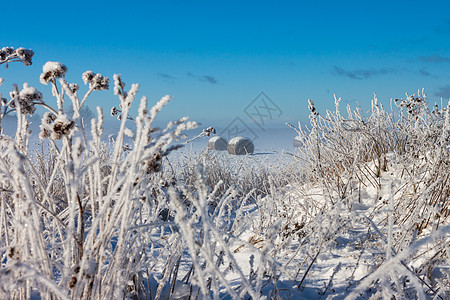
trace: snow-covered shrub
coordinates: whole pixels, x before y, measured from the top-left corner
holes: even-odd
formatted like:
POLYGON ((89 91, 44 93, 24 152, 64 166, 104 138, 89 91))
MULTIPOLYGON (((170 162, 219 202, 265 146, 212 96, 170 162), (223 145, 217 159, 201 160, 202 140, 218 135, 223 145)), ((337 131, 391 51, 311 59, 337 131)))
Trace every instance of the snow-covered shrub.
POLYGON ((203 151, 201 154, 185 156, 175 166, 175 175, 176 179, 182 182, 191 189, 195 189, 196 167, 201 162, 205 171, 205 184, 212 190, 220 183, 218 192, 221 193, 233 186, 245 195, 253 191, 254 195, 266 195, 270 193, 271 188, 280 188, 292 183, 298 182, 301 178, 301 169, 296 162, 284 161, 285 162, 259 160, 255 157, 230 156, 221 152, 209 151, 203 151))
MULTIPOLYGON (((346 118, 341 113, 339 107, 340 99, 336 99, 336 112, 327 111, 323 116, 315 109, 313 101, 309 103, 311 125, 309 129, 299 128, 297 141, 301 142, 296 158, 306 171, 305 192, 299 198, 302 212, 297 212, 297 220, 306 220, 300 231, 314 233, 320 226, 308 227, 319 219, 326 224, 335 219, 332 212, 339 207, 338 222, 327 227, 326 232, 333 229, 331 237, 339 245, 342 238, 351 240, 343 245, 356 252, 358 248, 363 249, 352 272, 360 273, 361 258, 373 271, 365 271, 366 276, 356 281, 353 275, 346 290, 352 291, 350 298, 358 297, 359 293, 374 291, 373 298, 409 298, 418 295, 420 299, 427 295, 443 299, 449 295, 448 278, 444 275, 448 270, 449 215, 450 195, 449 174, 448 167, 450 160, 448 132, 449 106, 439 109, 436 105, 431 112, 425 102, 426 95, 407 95, 406 100, 394 100, 396 109, 388 113, 375 95, 369 115, 365 117, 360 108, 352 111, 348 105, 346 118), (311 211, 305 203, 307 198, 316 200, 311 211), (362 224, 366 224, 369 236, 362 234, 362 224)), ((322 244, 320 251, 331 251, 337 244, 322 244)), ((307 235, 303 238, 306 247, 310 246, 307 235)), ((280 200, 276 200, 278 206, 275 211, 279 212, 280 200)), ((301 258, 303 250, 302 246, 298 252, 301 258)), ((306 257, 314 257, 310 252, 306 257)), ((310 270, 305 267, 305 275, 310 270)), ((316 259, 310 259, 312 265, 316 259)), ((302 190, 296 189, 294 193, 302 190)))
POLYGON ((109 156, 105 157, 105 144, 102 139, 103 125, 103 111, 97 108, 98 115, 92 122, 90 136, 81 124, 79 112, 92 92, 107 89, 109 81, 107 77, 89 72, 83 73, 83 78, 89 89, 83 97, 79 97, 77 85, 68 83, 64 78, 67 67, 61 63, 51 62, 44 65, 40 82, 50 84, 57 103, 56 109, 43 100, 41 93, 26 84, 20 92, 16 86, 10 94, 11 100, 3 102, 2 115, 15 111, 19 120, 15 139, 1 134, 0 181, 1 214, 0 223, 1 232, 0 247, 2 256, 0 274, 0 294, 14 298, 28 298, 34 293, 39 293, 42 298, 52 297, 82 299, 101 298, 106 299, 121 298, 135 293, 143 282, 135 279, 141 278, 144 270, 148 271, 147 280, 173 261, 154 259, 172 252, 173 243, 152 243, 152 237, 171 229, 172 223, 163 221, 160 213, 167 209, 168 203, 158 199, 165 187, 160 184, 161 159, 179 147, 169 145, 181 136, 183 132, 197 126, 186 117, 171 123, 161 132, 155 132, 152 125, 159 111, 171 100, 171 96, 165 96, 151 108, 147 108, 147 98, 142 97, 135 123, 136 129, 133 133, 127 126, 129 111, 138 91, 138 85, 133 84, 128 92, 119 74, 115 76, 115 91, 120 101, 121 113, 123 117, 109 156), (42 119, 40 137, 50 145, 50 149, 36 154, 33 160, 28 153, 28 122, 25 115, 34 113, 34 105, 40 105, 49 110, 42 119), (63 106, 68 104, 68 97, 73 108, 73 116, 65 115, 63 106), (125 147, 124 140, 126 135, 134 137, 131 147, 125 147), (136 281, 130 290, 130 281, 136 281))
MULTIPOLYGON (((191 266, 189 271, 179 284, 190 283, 192 289, 184 296, 197 297, 199 293, 204 297, 212 296, 217 299, 222 294, 226 294, 235 299, 241 299, 245 297, 259 298, 258 284, 252 284, 249 274, 245 274, 236 260, 235 255, 231 248, 241 241, 238 237, 241 233, 239 223, 242 219, 245 208, 250 195, 239 197, 239 193, 231 186, 223 195, 216 196, 218 187, 209 193, 206 185, 203 164, 196 166, 195 194, 184 188, 177 190, 172 187, 169 191, 171 198, 171 208, 176 212, 175 219, 183 239, 187 246, 189 257, 188 262, 191 266), (236 273, 241 286, 233 286, 232 281, 226 277, 230 273, 236 273), (189 207, 183 204, 186 200, 190 203, 189 207), (182 201, 181 195, 186 195, 182 201)), ((173 274, 172 283, 174 288, 177 280, 177 274, 173 274)))

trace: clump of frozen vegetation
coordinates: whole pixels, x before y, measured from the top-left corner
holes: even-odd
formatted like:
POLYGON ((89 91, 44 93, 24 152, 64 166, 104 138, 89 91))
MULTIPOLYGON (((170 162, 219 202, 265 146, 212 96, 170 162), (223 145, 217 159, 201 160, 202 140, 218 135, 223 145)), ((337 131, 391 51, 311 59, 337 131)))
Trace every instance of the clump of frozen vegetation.
MULTIPOLYGON (((303 192, 305 196, 315 198, 317 205, 303 203, 326 227, 320 234, 314 228, 307 232, 326 236, 317 239, 319 246, 304 259, 312 264, 316 263, 314 253, 337 251, 344 246, 348 256, 356 258, 353 264, 338 262, 329 283, 338 272, 346 274, 340 269, 344 266, 353 268, 346 290, 350 299, 361 297, 407 299, 416 297, 423 298, 445 299, 450 296, 450 266, 449 261, 450 221, 450 173, 447 166, 450 162, 450 112, 450 103, 441 109, 436 105, 429 111, 426 101, 426 95, 419 91, 417 95, 407 95, 406 99, 397 99, 391 104, 395 108, 390 112, 386 111, 375 95, 367 117, 359 107, 354 111, 347 105, 347 117, 342 116, 339 105, 340 99, 335 98, 336 110, 321 115, 316 111, 313 101, 309 102, 311 126, 307 130, 297 129, 301 143, 296 159, 305 167, 308 186, 318 189, 319 197, 307 191, 303 192)), ((327 284, 325 291, 330 291, 327 284)))
MULTIPOLYGON (((154 127, 155 118, 172 97, 164 96, 150 108, 146 97, 141 98, 137 116, 131 116, 130 111, 140 87, 134 83, 128 91, 120 75, 114 75, 114 92, 119 102, 109 112, 121 122, 115 138, 107 143, 103 133, 103 111, 99 108, 88 133, 80 114, 91 93, 109 89, 110 78, 88 70, 81 76, 87 91, 82 95, 78 84, 65 81, 68 68, 60 62, 47 62, 42 69, 41 82, 51 87, 56 107, 36 89, 25 83, 21 90, 15 85, 7 98, 1 98, 0 124, 5 114, 17 115, 17 129, 15 137, 0 134, 0 298, 25 299, 37 295, 44 299, 200 299, 210 298, 257 299, 303 298, 396 299, 448 299, 450 295, 450 200, 449 144, 450 140, 450 106, 428 108, 423 92, 393 101, 388 112, 375 96, 367 116, 359 109, 347 107, 345 118, 340 109, 340 99, 336 99, 336 110, 320 114, 310 100, 310 127, 298 126, 298 150, 282 168, 268 168, 265 163, 249 163, 249 157, 206 152, 197 157, 187 156, 177 164, 170 162, 170 154, 181 147, 185 131, 198 126, 185 117, 169 123, 163 130, 154 127), (46 109, 40 125, 41 150, 29 154, 29 115, 34 113, 37 105, 46 109)), ((211 126, 189 141, 216 133, 211 126)), ((1 56, 3 62, 16 60, 1 56)))
POLYGON ((9 63, 14 62, 21 62, 25 65, 28 66, 32 64, 32 58, 34 54, 34 52, 30 49, 26 49, 22 47, 15 49, 12 47, 4 47, 0 49, 0 65, 5 64, 6 64, 7 67, 9 63))
POLYGON ((152 127, 156 115, 172 98, 166 95, 151 108, 147 108, 147 98, 141 97, 139 113, 135 120, 136 131, 132 132, 127 126, 127 116, 140 86, 134 83, 128 91, 119 75, 115 75, 115 89, 118 96, 123 118, 111 150, 102 139, 103 125, 103 111, 97 108, 98 117, 92 120, 90 136, 81 125, 79 112, 91 92, 108 89, 108 77, 88 71, 82 76, 89 89, 84 96, 78 96, 78 86, 67 82, 64 77, 69 68, 58 62, 49 62, 44 65, 41 77, 41 83, 51 85, 52 93, 56 100, 56 109, 44 101, 41 93, 26 84, 20 92, 16 85, 10 95, 11 100, 2 100, 2 116, 15 112, 18 119, 18 126, 15 138, 2 135, 0 141, 2 150, 0 159, 1 231, 0 247, 2 256, 0 295, 23 299, 37 292, 44 298, 48 297, 84 299, 98 298, 111 299, 126 296, 134 292, 143 281, 134 281, 146 271, 148 281, 165 267, 165 261, 158 258, 171 248, 172 242, 162 240, 155 244, 150 241, 156 237, 175 230, 173 222, 161 220, 160 213, 169 206, 159 194, 165 194, 160 183, 161 160, 179 146, 171 146, 172 141, 179 139, 185 130, 193 129, 198 125, 185 117, 170 123, 163 131, 155 132, 152 127), (40 138, 51 146, 48 152, 32 157, 28 152, 29 122, 25 116, 33 113, 37 104, 49 110, 44 115, 40 129, 40 138), (125 149, 124 136, 134 136, 134 143, 130 149, 125 149), (64 105, 72 105, 74 115, 65 115, 64 105))

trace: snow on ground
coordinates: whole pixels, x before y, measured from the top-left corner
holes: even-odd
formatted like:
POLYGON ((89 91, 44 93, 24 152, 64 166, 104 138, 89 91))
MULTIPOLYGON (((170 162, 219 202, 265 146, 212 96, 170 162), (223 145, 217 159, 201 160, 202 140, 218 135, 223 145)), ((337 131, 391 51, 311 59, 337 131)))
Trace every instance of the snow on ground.
MULTIPOLYGON (((323 232, 321 234, 329 236, 328 247, 319 245, 315 247, 300 247, 303 239, 291 236, 289 246, 275 254, 285 267, 279 271, 282 275, 276 283, 280 298, 285 299, 342 299, 350 295, 363 280, 381 267, 386 269, 385 275, 395 271, 385 259, 386 252, 390 251, 392 256, 396 254, 394 250, 390 250, 389 238, 385 229, 393 207, 388 206, 393 186, 399 185, 400 172, 392 163, 388 172, 381 173, 380 188, 368 185, 359 191, 360 196, 347 203, 331 205, 322 190, 309 184, 304 186, 286 186, 277 196, 289 200, 290 209, 302 212, 296 217, 311 222, 323 213, 323 219, 317 224, 323 232)), ((250 226, 238 236, 239 239, 232 246, 234 257, 244 274, 250 274, 252 261, 257 262, 260 258, 255 248, 262 249, 274 241, 266 241, 255 227, 250 226)), ((259 220, 261 212, 254 204, 248 207, 247 219, 259 220)), ((226 277, 237 289, 242 283, 235 272, 229 272, 226 277)), ((368 299, 377 291, 368 289, 367 292, 357 292, 358 299, 368 299)), ((243 159, 250 160, 261 156, 249 155, 251 156, 229 156, 237 164, 243 159)), ((274 162, 282 153, 281 151, 274 154, 265 154, 265 159, 274 162)), ((392 235, 399 234, 400 227, 393 224, 392 235)), ((413 266, 404 266, 406 272, 419 266, 418 262, 413 266)), ((273 202, 272 197, 268 196, 263 201, 273 202)), ((442 268, 441 272, 448 272, 449 268, 442 268)), ((412 289, 409 297, 414 297, 415 293, 412 289)), ((266 289, 274 289, 270 283, 266 289)), ((274 242, 280 245, 280 239, 274 242)))
MULTIPOLYGON (((299 185, 289 185, 283 188, 274 195, 261 199, 260 205, 276 206, 275 211, 280 215, 292 212, 294 221, 290 224, 315 223, 318 232, 310 236, 318 239, 309 241, 311 247, 305 247, 303 237, 311 233, 303 233, 301 228, 286 232, 287 236, 273 240, 266 240, 262 231, 268 228, 257 222, 261 219, 262 210, 253 203, 244 208, 248 224, 232 244, 233 256, 240 270, 245 274, 250 274, 261 259, 259 249, 273 249, 275 244, 280 245, 286 243, 286 247, 278 247, 275 253, 277 259, 283 267, 277 273, 282 274, 277 280, 262 287, 262 292, 273 289, 275 283, 281 299, 342 299, 349 295, 362 281, 382 266, 390 273, 393 269, 386 265, 386 256, 395 256, 385 229, 393 208, 389 204, 393 187, 398 187, 401 183, 399 171, 392 162, 389 171, 382 173, 379 183, 379 188, 369 184, 358 191, 358 197, 349 197, 347 202, 331 204, 321 189, 311 184, 299 185), (275 203, 274 196, 282 202, 275 203)), ((254 141, 255 151, 253 155, 237 156, 231 155, 226 152, 211 151, 211 153, 235 165, 250 166, 262 165, 269 170, 281 170, 293 161, 290 153, 295 153, 293 142, 296 133, 288 128, 268 130, 254 141)), ((186 161, 200 156, 207 148, 209 137, 202 137, 188 144, 183 148, 170 154, 168 159, 175 168, 182 168, 186 161)), ((173 299, 181 299, 190 293, 189 287, 179 282, 176 287, 173 299)), ((233 288, 238 289, 242 282, 236 272, 230 271, 225 276, 233 288)), ((181 278, 188 273, 191 266, 187 252, 180 266, 181 278)), ((448 266, 437 269, 436 277, 443 277, 449 270, 448 266)), ((376 292, 372 291, 365 294, 356 293, 362 299, 367 299, 376 292)), ((406 272, 420 266, 419 260, 413 265, 405 266, 406 272)), ((393 225, 391 234, 396 235, 401 228, 397 225, 393 225)), ((224 299, 229 299, 223 286, 221 290, 224 299)), ((39 142, 34 135, 30 144, 39 142)), ((105 137, 108 137, 108 130, 105 130, 105 137)), ((168 294, 167 289, 162 295, 168 294)))

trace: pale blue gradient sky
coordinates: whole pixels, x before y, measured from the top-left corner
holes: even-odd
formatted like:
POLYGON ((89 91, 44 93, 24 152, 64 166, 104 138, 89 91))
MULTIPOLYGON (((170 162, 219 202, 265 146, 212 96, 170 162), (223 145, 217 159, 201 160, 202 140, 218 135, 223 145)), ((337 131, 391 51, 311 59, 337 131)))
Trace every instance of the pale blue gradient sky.
MULTIPOLYGON (((115 2, 80 1, 67 3, 59 1, 36 2, 2 7, 3 28, 0 33, 1 46, 25 47, 33 49, 36 53, 32 67, 14 64, 8 69, 0 68, 0 77, 6 78, 1 90, 5 95, 13 84, 27 82, 44 92, 47 102, 53 103, 49 86, 43 86, 38 79, 43 64, 47 61, 60 61, 69 67, 68 80, 81 84, 81 73, 88 69, 110 77, 115 73, 122 73, 125 83, 141 83, 140 95, 144 95, 155 101, 165 94, 173 94, 174 100, 162 113, 161 120, 167 120, 186 115, 209 125, 223 125, 238 116, 244 119, 243 109, 263 90, 282 110, 283 114, 272 121, 275 125, 307 119, 307 98, 314 100, 319 110, 332 109, 334 104, 333 93, 352 105, 359 101, 364 109, 376 91, 381 101, 397 98, 424 88, 431 102, 440 101, 440 97, 450 98, 450 1, 375 1, 284 1, 280 3, 273 1, 152 1, 148 2, 130 1, 115 2)), ((95 93, 87 104, 92 108, 99 104, 109 112, 110 107, 118 103, 112 91, 95 93)))

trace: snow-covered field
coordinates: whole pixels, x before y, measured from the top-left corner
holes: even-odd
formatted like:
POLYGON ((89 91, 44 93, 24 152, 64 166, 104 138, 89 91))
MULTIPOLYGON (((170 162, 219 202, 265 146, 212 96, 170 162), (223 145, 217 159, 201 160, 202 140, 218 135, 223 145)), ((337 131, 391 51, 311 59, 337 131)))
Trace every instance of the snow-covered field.
MULTIPOLYGON (((11 99, 2 101, 1 119, 11 121, 5 115, 15 112, 18 130, 5 129, 0 137, 0 254, 0 298, 23 299, 387 299, 450 299, 450 152, 450 106, 428 109, 423 93, 396 101, 394 111, 386 111, 375 97, 370 112, 348 109, 344 116, 336 98, 336 111, 317 112, 312 102, 309 128, 268 130, 255 141, 254 155, 238 155, 206 150, 209 137, 203 136, 179 148, 186 139, 181 135, 197 127, 197 123, 184 119, 176 121, 162 131, 155 131, 153 124, 158 113, 171 99, 164 96, 152 109, 143 98, 139 104, 133 103, 138 87, 133 85, 127 90, 118 75, 114 77, 114 91, 121 105, 112 113, 121 115, 120 128, 113 132, 105 130, 101 111, 92 121, 90 128, 82 129, 77 112, 84 103, 75 86, 66 82, 63 76, 67 70, 60 62, 44 65, 41 81, 54 87, 57 105, 52 108, 42 100, 42 94, 26 86, 11 93, 11 99), (43 141, 42 147, 36 144, 35 132, 30 135, 27 120, 37 104, 48 108, 40 127, 34 126, 43 141), (139 105, 139 115, 128 119, 129 106, 139 105), (74 105, 73 116, 64 113, 63 105, 74 105), (298 136, 299 148, 293 148, 294 136, 298 136)), ((85 72, 82 77, 90 92, 108 88, 108 79, 102 75, 85 72)), ((192 131, 190 137, 202 132, 192 131)))

